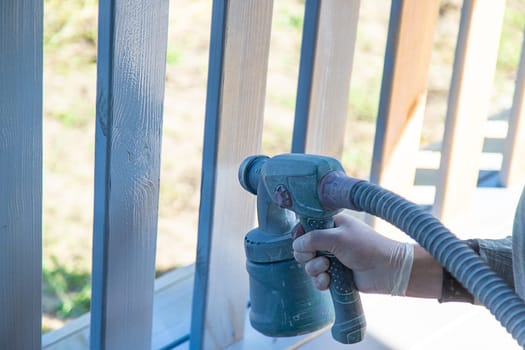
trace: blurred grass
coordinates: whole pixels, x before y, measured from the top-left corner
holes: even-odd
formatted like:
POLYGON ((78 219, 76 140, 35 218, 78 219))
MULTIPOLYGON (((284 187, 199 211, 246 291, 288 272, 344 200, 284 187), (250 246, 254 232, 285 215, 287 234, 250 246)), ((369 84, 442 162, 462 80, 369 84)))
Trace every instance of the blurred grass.
MULTIPOLYGON (((97 0, 62 1, 58 0, 44 0, 45 26, 44 32, 45 56, 44 232, 43 309, 47 320, 58 320, 58 323, 43 322, 44 331, 56 328, 65 320, 75 317, 89 310, 90 290, 93 163, 94 144, 97 8, 97 0)), ((190 261, 193 257, 198 207, 200 158, 205 97, 206 70, 209 30, 210 0, 188 2, 172 0, 170 6, 174 15, 170 18, 170 37, 168 46, 163 151, 159 212, 158 274, 190 261), (180 239, 190 236, 188 244, 180 239), (179 164, 184 158, 184 168, 179 164), (185 12, 177 11, 184 6, 185 12)), ((351 85, 346 146, 341 160, 350 175, 367 178, 370 164, 380 86, 389 9, 380 2, 361 2, 363 15, 360 22, 351 85)), ((303 16, 303 0, 275 1, 269 72, 263 146, 264 153, 273 154, 287 152, 290 146, 303 16)), ((441 135, 450 69, 453 57, 455 34, 459 10, 458 1, 443 1, 440 34, 436 38, 436 48, 429 86, 427 127, 422 134, 422 143, 435 142, 441 135)), ((518 0, 509 0, 501 40, 495 96, 511 96, 525 22, 525 2, 518 0)))
POLYGON ((501 36, 498 58, 498 67, 503 74, 513 74, 515 71, 519 61, 520 55, 520 46, 523 36, 523 28, 525 28, 525 1, 510 1, 505 12, 504 23, 501 36))
POLYGON ((51 257, 43 263, 43 273, 44 293, 51 296, 44 305, 44 312, 54 314, 61 318, 72 318, 77 317, 89 311, 91 291, 90 278, 90 273, 86 271, 78 271, 71 266, 65 266, 60 263, 56 257, 51 257))

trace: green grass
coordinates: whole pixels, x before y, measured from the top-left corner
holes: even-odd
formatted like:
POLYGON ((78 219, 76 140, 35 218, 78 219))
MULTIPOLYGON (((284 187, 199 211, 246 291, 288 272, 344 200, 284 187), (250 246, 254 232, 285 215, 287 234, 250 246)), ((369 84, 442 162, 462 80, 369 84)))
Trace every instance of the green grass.
POLYGON ((64 44, 81 41, 89 41, 94 43, 96 41, 97 27, 93 26, 92 19, 97 13, 97 0, 91 0, 64 1, 60 0, 44 0, 44 7, 45 14, 44 19, 45 23, 44 40, 44 45, 48 48, 61 48, 64 44))
POLYGON ((58 111, 50 113, 51 118, 53 118, 60 122, 60 123, 66 127, 73 128, 82 128, 86 126, 90 121, 88 117, 84 115, 84 116, 79 114, 72 111, 58 111))
POLYGON ((525 5, 517 1, 510 1, 505 12, 504 22, 500 39, 500 45, 498 57, 498 66, 504 73, 508 74, 514 72, 519 62, 521 43, 523 36, 523 28, 525 28, 525 5))
POLYGON ((300 1, 296 1, 291 3, 276 3, 275 11, 277 11, 275 18, 275 22, 278 28, 286 30, 291 29, 300 32, 303 26, 304 9, 300 1))
POLYGON ((364 83, 352 85, 349 101, 349 118, 370 123, 375 123, 378 107, 379 98, 377 91, 374 87, 380 86, 381 75, 378 72, 378 74, 368 78, 364 83))
POLYGON ((45 261, 43 267, 43 274, 44 292, 56 296, 57 300, 49 305, 49 309, 45 311, 55 314, 60 318, 66 319, 77 317, 89 311, 90 307, 91 289, 91 285, 90 281, 91 277, 90 273, 86 271, 79 271, 69 266, 65 266, 59 263, 57 257, 51 257, 49 261, 45 261))
POLYGON ((287 22, 288 26, 297 30, 300 30, 303 26, 303 16, 298 14, 290 13, 287 16, 287 22))
POLYGON ((166 60, 168 65, 176 64, 180 63, 182 56, 182 54, 180 50, 175 48, 168 47, 166 60))

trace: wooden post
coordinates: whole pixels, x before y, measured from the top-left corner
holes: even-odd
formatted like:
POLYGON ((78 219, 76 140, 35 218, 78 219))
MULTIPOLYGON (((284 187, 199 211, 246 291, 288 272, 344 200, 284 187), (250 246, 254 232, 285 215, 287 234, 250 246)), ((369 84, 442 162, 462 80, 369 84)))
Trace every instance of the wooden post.
POLYGON ((330 156, 340 159, 343 152, 345 127, 347 117, 350 81, 356 39, 360 0, 307 0, 305 8, 305 16, 303 32, 299 78, 294 129, 292 145, 292 152, 301 153, 305 152, 330 156))
MULTIPOLYGON (((439 0, 420 1, 416 0, 392 0, 378 114, 377 118, 370 181, 409 198, 415 175, 415 161, 418 150, 426 101, 428 76, 435 29, 439 11, 439 0)), ((406 235, 402 234, 391 225, 380 219, 366 215, 366 221, 384 234, 394 235, 398 239, 406 239, 406 235)))
POLYGON ((430 64, 434 33, 439 12, 439 0, 424 1, 414 0, 394 0, 392 4, 381 90, 379 110, 377 120, 371 173, 370 177, 371 181, 405 196, 409 195, 409 190, 413 184, 415 173, 415 159, 418 151, 427 91, 427 83, 430 64))
POLYGON ((146 7, 142 1, 99 1, 99 12, 97 107, 95 157, 95 185, 92 294, 91 313, 91 349, 149 349, 151 345, 153 296, 155 273, 155 261, 162 124, 168 16, 168 2, 163 0, 149 0, 146 7))
POLYGON ((248 288, 248 278, 245 268, 243 237, 254 225, 255 197, 242 189, 237 178, 238 167, 245 157, 260 151, 273 2, 252 0, 215 0, 213 4, 208 85, 203 155, 201 198, 199 217, 198 240, 190 344, 190 349, 223 349, 242 337, 247 308, 248 288))
POLYGON ((25 0, 6 0, 0 2, 0 349, 41 349, 41 339, 42 207, 42 99, 43 5, 41 1, 25 0))
POLYGON ((512 108, 509 118, 508 131, 500 178, 502 185, 508 187, 518 184, 523 184, 525 181, 525 32, 524 34, 520 61, 517 75, 512 108))
POLYGON ((487 118, 488 104, 496 63, 500 35, 505 6, 505 0, 466 0, 463 6, 452 79, 448 102, 448 106, 438 182, 436 188, 436 196, 433 210, 434 214, 445 222, 449 221, 470 206, 473 194, 477 184, 479 169, 479 162, 482 150, 483 138, 482 127, 487 118))

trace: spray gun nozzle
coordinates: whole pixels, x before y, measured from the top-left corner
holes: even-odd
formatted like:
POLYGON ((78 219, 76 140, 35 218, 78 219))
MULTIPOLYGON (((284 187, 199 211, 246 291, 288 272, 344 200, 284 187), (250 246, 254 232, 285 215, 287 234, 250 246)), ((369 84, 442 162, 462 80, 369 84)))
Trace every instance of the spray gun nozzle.
POLYGON ((251 193, 256 195, 259 181, 260 177, 259 178, 261 168, 269 157, 264 155, 255 155, 246 158, 241 164, 239 168, 238 174, 238 178, 241 185, 245 190, 251 193))

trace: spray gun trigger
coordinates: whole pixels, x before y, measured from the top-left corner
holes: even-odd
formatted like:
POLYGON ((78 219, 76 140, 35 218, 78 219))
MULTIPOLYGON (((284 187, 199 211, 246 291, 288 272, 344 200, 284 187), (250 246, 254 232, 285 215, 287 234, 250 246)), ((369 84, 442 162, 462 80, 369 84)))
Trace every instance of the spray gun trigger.
POLYGON ((292 228, 291 233, 291 238, 294 240, 305 234, 305 231, 303 227, 300 223, 298 223, 292 228))

